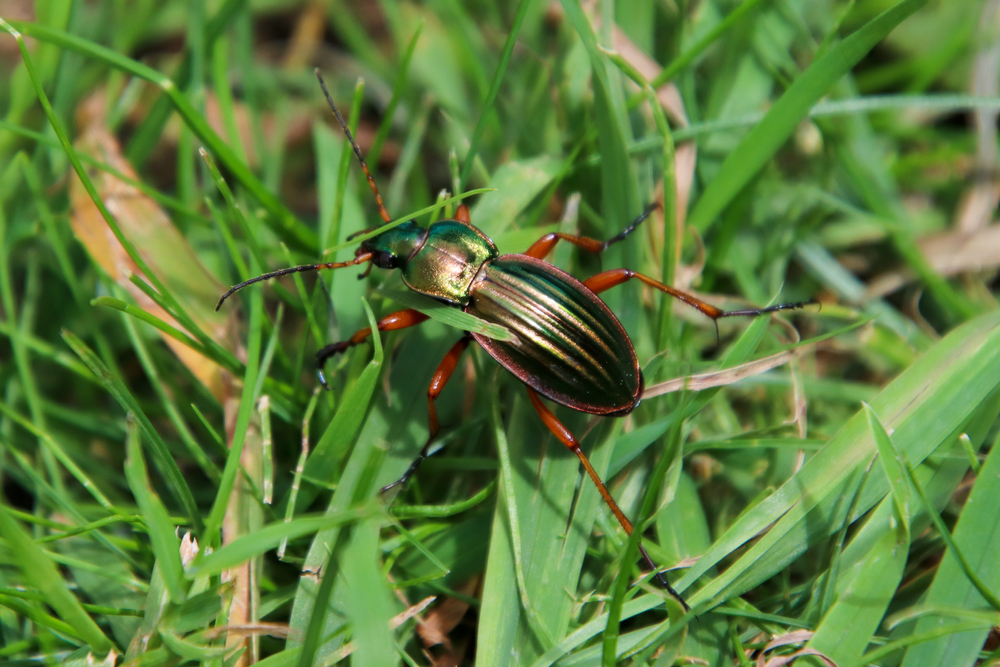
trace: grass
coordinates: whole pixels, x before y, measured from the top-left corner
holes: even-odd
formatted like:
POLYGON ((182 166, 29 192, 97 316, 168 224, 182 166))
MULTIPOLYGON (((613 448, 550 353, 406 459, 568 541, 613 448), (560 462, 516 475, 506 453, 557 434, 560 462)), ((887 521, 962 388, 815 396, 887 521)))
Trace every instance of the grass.
POLYGON ((801 653, 802 664, 967 665, 1000 660, 987 638, 996 621, 1000 366, 994 202, 997 93, 994 83, 985 3, 879 2, 530 3, 382 2, 374 8, 278 1, 40 3, 29 21, 0 14, 0 379, 0 663, 79 662, 112 654, 124 665, 222 664, 731 665, 801 653), (771 319, 710 321, 632 283, 603 294, 636 345, 650 397, 624 419, 596 419, 560 407, 556 414, 575 434, 692 613, 655 587, 575 457, 546 432, 517 381, 477 348, 466 354, 438 402, 443 446, 399 492, 378 493, 401 474, 427 437, 427 383, 461 329, 485 324, 412 294, 388 271, 307 273, 247 288, 214 311, 227 285, 288 265, 345 260, 380 223, 371 193, 314 80, 317 65, 358 137, 395 222, 451 217, 460 199, 472 204, 472 220, 506 252, 520 252, 552 230, 609 239, 654 201, 664 209, 598 259, 560 245, 549 259, 580 277, 624 265, 728 307, 816 299, 821 303, 771 319), (401 306, 424 309, 432 319, 416 329, 384 334, 327 363, 331 392, 318 391, 312 354, 401 306))

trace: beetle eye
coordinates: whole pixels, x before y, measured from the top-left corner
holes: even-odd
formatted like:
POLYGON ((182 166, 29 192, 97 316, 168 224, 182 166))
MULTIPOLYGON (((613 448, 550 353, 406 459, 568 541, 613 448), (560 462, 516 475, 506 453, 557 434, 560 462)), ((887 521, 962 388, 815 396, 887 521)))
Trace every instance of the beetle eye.
POLYGON ((393 269, 398 268, 399 264, 398 259, 394 254, 387 252, 377 252, 372 261, 377 267, 384 269, 393 269))

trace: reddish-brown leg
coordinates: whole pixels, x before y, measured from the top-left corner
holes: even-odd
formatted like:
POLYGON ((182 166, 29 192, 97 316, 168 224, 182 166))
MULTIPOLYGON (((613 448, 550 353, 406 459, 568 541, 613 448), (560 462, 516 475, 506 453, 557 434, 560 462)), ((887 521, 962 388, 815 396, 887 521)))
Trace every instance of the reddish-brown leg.
POLYGON ((397 486, 405 484, 422 462, 429 455, 430 447, 440 431, 436 410, 435 402, 453 374, 460 357, 471 341, 471 337, 465 336, 454 344, 442 360, 434 374, 427 392, 429 415, 429 430, 428 439, 418 455, 405 472, 398 480, 383 487, 380 491, 385 492, 397 486))
POLYGON ((621 268, 603 272, 583 281, 586 286, 596 293, 602 292, 631 280, 636 279, 697 309, 715 322, 718 336, 718 327, 717 320, 726 317, 746 316, 751 317, 784 310, 802 308, 808 302, 781 303, 758 309, 748 309, 725 311, 714 306, 688 293, 678 290, 652 278, 629 269, 621 268))
POLYGON ((469 209, 467 205, 463 203, 458 206, 456 211, 456 215, 455 219, 459 221, 467 224, 471 224, 471 218, 469 209))
MULTIPOLYGON (((324 364, 330 357, 343 352, 353 346, 365 341, 372 332, 371 327, 366 327, 354 333, 348 340, 328 345, 317 352, 317 362, 319 370, 319 377, 322 385, 329 390, 323 371, 324 364)), ((414 309, 406 309, 394 312, 379 320, 376 327, 380 331, 389 331, 402 329, 418 325, 428 319, 428 316, 414 309)))
POLYGON ((611 245, 623 239, 635 230, 655 209, 659 208, 659 204, 652 204, 634 221, 627 227, 609 240, 603 242, 587 237, 558 233, 551 233, 544 236, 533 244, 524 254, 539 259, 544 259, 552 250, 559 240, 567 241, 588 252, 599 253, 611 245))
MULTIPOLYGON (((527 388, 528 395, 531 403, 547 428, 572 452, 576 455, 582 464, 604 500, 613 513, 624 530, 630 536, 633 531, 633 525, 624 514, 614 499, 580 447, 579 442, 575 437, 555 416, 544 404, 536 392, 532 388, 527 388)), ((666 578, 658 569, 640 542, 638 546, 643 558, 651 569, 655 572, 657 579, 661 586, 680 601, 686 610, 689 609, 682 597, 671 587, 666 578)))

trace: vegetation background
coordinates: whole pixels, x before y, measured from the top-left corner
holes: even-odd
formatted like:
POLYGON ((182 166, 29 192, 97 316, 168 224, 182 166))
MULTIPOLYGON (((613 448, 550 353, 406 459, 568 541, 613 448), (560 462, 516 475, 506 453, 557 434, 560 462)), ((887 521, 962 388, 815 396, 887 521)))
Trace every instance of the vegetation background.
POLYGON ((364 2, 249 0, 0 0, 0 616, 0 663, 102 664, 605 665, 964 665, 998 663, 1000 463, 1000 315, 997 308, 1000 72, 1000 4, 994 0, 629 0, 364 2), (608 239, 654 201, 663 209, 598 259, 561 246, 551 260, 578 276, 627 265, 725 306, 816 299, 822 303, 777 319, 712 322, 634 283, 606 293, 634 341, 647 378, 647 400, 625 419, 599 419, 559 410, 642 533, 644 543, 695 611, 689 615, 647 579, 628 541, 571 455, 545 431, 517 382, 478 349, 466 355, 440 401, 444 446, 393 499, 377 490, 398 476, 427 437, 425 390, 437 363, 470 321, 407 293, 387 271, 304 274, 249 288, 214 312, 225 286, 270 269, 353 256, 348 234, 379 224, 371 194, 316 85, 317 66, 353 126, 393 216, 427 222, 454 213, 453 195, 491 188, 470 198, 473 222, 511 253, 554 230, 608 239), (318 391, 312 354, 401 304, 425 309, 434 319, 419 328, 378 337, 327 364, 332 391, 318 391))

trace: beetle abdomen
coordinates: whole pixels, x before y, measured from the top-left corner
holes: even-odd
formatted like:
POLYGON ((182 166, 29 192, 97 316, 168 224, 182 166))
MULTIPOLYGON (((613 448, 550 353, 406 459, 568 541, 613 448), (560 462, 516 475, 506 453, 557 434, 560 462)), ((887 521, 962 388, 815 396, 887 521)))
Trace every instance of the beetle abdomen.
POLYGON ((472 286, 466 311, 484 320, 504 326, 514 334, 515 340, 507 342, 472 334, 482 347, 502 365, 540 394, 556 402, 584 412, 604 415, 627 414, 639 403, 643 382, 634 348, 619 321, 601 300, 578 280, 548 263, 525 255, 509 254, 486 263, 472 286))

